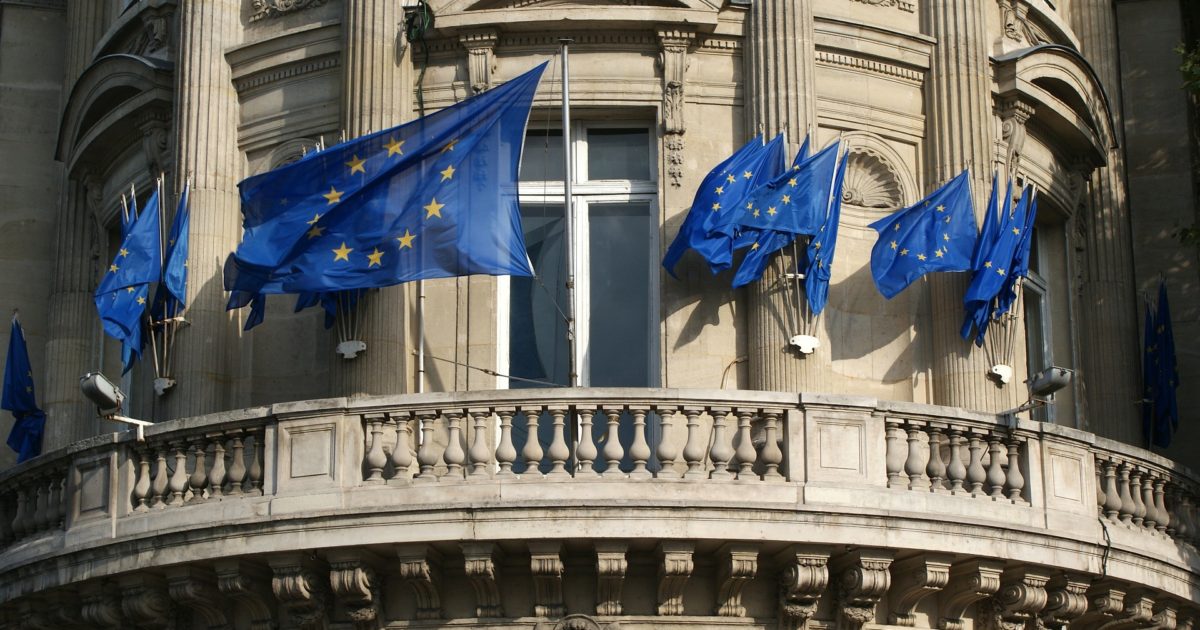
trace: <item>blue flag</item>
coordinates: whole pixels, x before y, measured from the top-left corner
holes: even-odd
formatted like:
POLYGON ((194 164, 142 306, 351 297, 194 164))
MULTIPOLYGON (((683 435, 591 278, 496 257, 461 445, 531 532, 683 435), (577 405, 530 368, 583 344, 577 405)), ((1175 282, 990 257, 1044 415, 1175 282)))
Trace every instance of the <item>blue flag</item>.
POLYGON ((1017 281, 1028 276, 1029 268, 1029 261, 1034 233, 1034 229, 1037 213, 1037 192, 1031 189, 1030 199, 1025 218, 1025 224, 1022 230, 1021 239, 1011 264, 1011 272, 997 298, 993 319, 1008 312, 1017 297, 1017 281))
POLYGON ((1143 365, 1143 389, 1142 410, 1143 434, 1147 442, 1153 444, 1155 440, 1155 412, 1156 392, 1158 385, 1158 366, 1160 362, 1157 344, 1157 336, 1154 316, 1147 301, 1144 310, 1143 365))
POLYGON ((225 264, 224 287, 232 293, 227 309, 254 303, 261 294, 326 292, 387 286, 413 280, 478 274, 531 276, 517 201, 517 173, 527 118, 544 64, 499 87, 415 121, 340 144, 273 171, 240 182, 244 239, 225 264))
POLYGON ((889 300, 925 273, 939 271, 969 271, 977 233, 969 182, 969 171, 965 171, 916 204, 869 225, 879 233, 879 238, 871 252, 871 269, 875 284, 881 293, 889 300))
MULTIPOLYGON (((976 345, 982 346, 988 322, 996 316, 992 308, 997 298, 1013 277, 1021 243, 1025 233, 1031 198, 1031 189, 1026 189, 1013 212, 1002 212, 1001 216, 993 222, 991 234, 979 236, 981 240, 987 239, 989 245, 977 249, 979 254, 974 264, 972 280, 964 295, 964 306, 967 313, 960 334, 965 339, 970 339, 972 326, 976 328, 975 339, 976 345)), ((985 229, 989 227, 985 218, 985 229)))
POLYGON ((165 263, 163 271, 162 286, 170 296, 174 303, 167 303, 168 311, 172 316, 186 305, 187 281, 187 265, 190 215, 188 202, 189 192, 189 184, 185 183, 177 208, 168 240, 165 263))
POLYGON ((96 291, 93 298, 105 333, 122 342, 123 372, 128 372, 136 360, 140 358, 143 345, 143 316, 147 308, 150 284, 159 281, 161 273, 159 198, 156 190, 140 214, 133 218, 136 211, 136 202, 131 205, 130 224, 118 252, 96 291))
POLYGON ((840 142, 835 142, 826 148, 758 188, 741 204, 736 219, 737 224, 747 228, 768 229, 810 235, 815 234, 825 219, 828 211, 831 186, 837 167, 840 142))
POLYGON ((726 176, 719 204, 704 219, 703 229, 706 239, 693 246, 709 263, 711 271, 715 274, 731 267, 733 263, 733 252, 752 245, 760 235, 743 230, 736 222, 738 211, 749 194, 758 187, 778 176, 785 168, 786 146, 781 136, 776 136, 758 153, 739 165, 731 165, 726 176))
MULTIPOLYGON (((1011 179, 1008 185, 1008 191, 1002 200, 999 196, 998 174, 994 173, 990 199, 985 213, 984 222, 973 252, 971 266, 975 273, 982 267, 983 259, 990 251, 999 232, 1000 216, 1010 213, 1011 191, 1011 179)), ((972 334, 972 327, 976 330, 976 342, 981 345, 990 316, 991 304, 967 303, 963 326, 960 333, 963 338, 969 340, 972 334)))
POLYGON ((1153 445, 1163 448, 1169 447, 1174 432, 1178 429, 1179 413, 1176 390, 1179 382, 1173 332, 1165 282, 1161 282, 1159 290, 1157 307, 1154 317, 1154 340, 1155 354, 1153 358, 1154 384, 1152 401, 1153 407, 1152 437, 1150 441, 1153 445))
POLYGON ((842 158, 837 171, 832 193, 829 200, 829 208, 822 225, 808 245, 808 265, 805 277, 805 290, 811 313, 815 316, 822 312, 828 300, 828 290, 837 238, 844 180, 847 169, 849 154, 842 158))
POLYGON ((0 407, 13 413, 15 421, 6 442, 18 455, 18 464, 41 454, 45 418, 44 414, 37 406, 31 365, 22 328, 14 315, 12 324, 4 377, 4 385, 0 407))

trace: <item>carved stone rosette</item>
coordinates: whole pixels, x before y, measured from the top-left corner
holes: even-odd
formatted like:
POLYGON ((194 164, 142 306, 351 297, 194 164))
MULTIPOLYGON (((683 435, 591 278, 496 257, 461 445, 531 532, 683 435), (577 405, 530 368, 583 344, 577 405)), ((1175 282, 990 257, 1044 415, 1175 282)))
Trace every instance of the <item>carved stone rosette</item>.
POLYGON ((684 111, 684 94, 688 64, 687 53, 696 36, 694 30, 682 27, 659 28, 657 33, 660 49, 658 63, 663 79, 662 122, 668 175, 673 186, 678 187, 682 185, 684 144, 683 135, 686 130, 684 111))
POLYGON ((829 583, 829 552, 816 548, 793 547, 780 554, 776 559, 784 567, 779 576, 781 627, 789 630, 803 627, 808 620, 815 614, 819 601, 826 591, 829 583))
POLYGON ((855 549, 838 559, 835 565, 838 573, 837 594, 837 603, 840 617, 847 626, 856 630, 864 624, 875 620, 875 607, 886 594, 890 586, 891 580, 889 569, 894 555, 893 551, 874 549, 855 549))
POLYGON ((657 613, 661 616, 677 616, 684 614, 683 597, 684 588, 694 569, 693 555, 695 543, 683 541, 663 541, 658 548, 658 554, 662 560, 659 568, 658 603, 657 613))

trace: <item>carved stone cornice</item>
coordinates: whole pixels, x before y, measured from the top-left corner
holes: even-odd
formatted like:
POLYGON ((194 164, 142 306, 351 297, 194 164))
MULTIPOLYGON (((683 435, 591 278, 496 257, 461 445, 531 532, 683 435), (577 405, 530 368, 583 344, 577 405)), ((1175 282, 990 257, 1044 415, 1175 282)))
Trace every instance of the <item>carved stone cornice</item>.
POLYGON ((467 578, 471 582, 476 597, 475 616, 481 618, 496 618, 505 616, 498 584, 500 580, 497 558, 500 552, 499 547, 493 543, 477 542, 460 543, 465 562, 464 567, 467 578))
POLYGON ((759 545, 752 543, 726 543, 717 552, 718 571, 717 582, 718 586, 715 615, 727 617, 746 617, 746 611, 741 601, 741 593, 743 586, 757 574, 759 545))
POLYGON ((299 554, 289 553, 271 557, 267 560, 273 572, 272 583, 272 590, 294 625, 304 630, 324 630, 327 626, 327 612, 329 608, 329 594, 324 573, 320 568, 308 562, 299 554))
POLYGON ((382 561, 376 555, 363 550, 351 548, 341 548, 328 551, 326 557, 330 567, 330 582, 332 593, 335 599, 346 611, 356 629, 363 630, 372 630, 382 627, 383 622, 382 597, 382 586, 378 568, 382 566, 382 561))
POLYGON ((560 617, 566 612, 562 594, 562 581, 564 566, 561 557, 562 542, 529 542, 531 573, 534 585, 534 615, 538 617, 560 617))
POLYGON ((274 18, 289 13, 323 5, 328 0, 249 0, 250 8, 249 22, 255 22, 267 18, 274 18))
POLYGON ((890 550, 872 549, 855 549, 840 557, 834 562, 834 568, 837 575, 837 604, 840 617, 846 625, 854 629, 861 628, 863 624, 875 621, 875 607, 886 594, 891 584, 890 566, 894 557, 894 552, 890 550))
POLYGON ((995 560, 981 559, 974 559, 959 563, 951 567, 949 584, 940 597, 942 618, 938 626, 943 630, 963 630, 963 618, 970 605, 999 591, 1003 569, 1003 562, 995 560))
POLYGON ((783 567, 779 577, 779 586, 781 621, 781 627, 792 629, 800 628, 815 614, 819 601, 826 591, 829 583, 829 569, 828 564, 830 552, 825 548, 802 546, 793 546, 776 556, 776 563, 783 567))
POLYGON ((273 630, 276 626, 270 592, 271 573, 260 566, 238 559, 222 559, 214 562, 218 590, 237 603, 249 619, 251 630, 273 630))
POLYGON ((217 578, 210 570, 198 567, 184 566, 166 569, 168 592, 172 600, 185 607, 194 610, 204 621, 207 628, 233 628, 224 612, 230 609, 228 603, 217 587, 217 578))
POLYGON ((401 580, 412 588, 417 602, 416 619, 433 620, 444 618, 440 599, 441 567, 442 556, 430 545, 423 543, 397 545, 396 550, 399 562, 399 571, 401 580))
POLYGON ((623 584, 628 566, 626 555, 629 545, 623 541, 597 541, 595 545, 597 577, 597 596, 596 615, 613 616, 621 615, 623 610, 622 601, 623 584))
POLYGON ((131 574, 121 576, 118 581, 121 593, 121 608, 126 620, 141 628, 164 628, 173 627, 175 614, 175 606, 168 594, 166 581, 161 576, 145 572, 136 572, 131 574))
POLYGON ((891 601, 890 624, 911 627, 915 626, 915 610, 920 601, 926 597, 943 589, 948 584, 953 556, 948 554, 924 553, 914 557, 894 564, 890 567, 893 578, 891 601))
POLYGON ((658 65, 662 75, 662 120, 669 176, 672 185, 677 187, 682 185, 684 143, 682 137, 686 130, 686 124, 684 112, 684 96, 688 63, 688 52, 695 40, 696 34, 694 29, 680 26, 658 28, 657 34, 660 50, 658 58, 658 65))
POLYGON ((694 569, 693 555, 694 551, 694 543, 689 541, 663 541, 658 546, 657 553, 661 560, 658 574, 659 580, 657 602, 657 611, 660 616, 678 616, 684 613, 683 596, 684 588, 694 569))
POLYGON ((995 630, 1022 630, 1030 620, 1035 619, 1045 606, 1048 598, 1045 587, 1051 575, 1047 570, 1039 568, 1021 568, 1007 571, 1002 576, 1000 589, 991 599, 991 607, 980 611, 987 616, 987 625, 995 630))
POLYGON ((895 64, 855 55, 822 50, 818 50, 815 56, 815 61, 819 64, 842 67, 878 75, 889 79, 898 80, 915 85, 921 85, 926 77, 923 71, 895 64))
POLYGON ((495 29, 479 29, 466 32, 459 35, 459 42, 468 53, 468 64, 469 82, 474 92, 479 93, 491 87, 491 74, 496 70, 494 54, 494 50, 499 38, 499 32, 495 29))
POLYGON ((1051 630, 1062 629, 1084 614, 1087 610, 1088 604, 1086 593, 1091 581, 1086 576, 1070 573, 1065 573, 1052 578, 1046 587, 1047 595, 1047 603, 1039 615, 1042 625, 1051 630))

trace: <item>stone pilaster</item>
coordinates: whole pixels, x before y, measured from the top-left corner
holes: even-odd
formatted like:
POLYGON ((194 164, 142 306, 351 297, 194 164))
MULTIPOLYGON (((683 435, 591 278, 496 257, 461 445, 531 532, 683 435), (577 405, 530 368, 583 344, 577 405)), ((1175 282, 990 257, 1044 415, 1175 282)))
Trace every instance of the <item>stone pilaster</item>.
MULTIPOLYGON (((812 4, 808 2, 753 2, 747 20, 745 66, 748 127, 751 134, 760 131, 768 135, 786 131, 789 144, 789 154, 794 156, 808 131, 809 125, 815 125, 815 42, 812 4)), ((748 342, 750 385, 752 389, 786 391, 820 391, 828 388, 827 378, 831 365, 827 336, 816 353, 806 356, 799 354, 789 346, 789 338, 801 332, 794 299, 804 299, 803 290, 781 280, 781 268, 794 268, 795 262, 789 247, 778 255, 781 259, 768 267, 760 280, 749 285, 748 342)))
POLYGON ((104 2, 67 2, 66 6, 67 10, 67 34, 66 65, 64 76, 65 94, 69 94, 69 89, 83 72, 92 63, 94 48, 103 34, 108 22, 106 14, 110 12, 110 8, 104 2))
POLYGON ((239 321, 225 310, 226 296, 221 283, 223 261, 236 247, 242 230, 237 183, 244 175, 243 157, 237 145, 238 101, 224 52, 240 41, 240 19, 242 3, 237 0, 180 0, 177 6, 180 39, 176 66, 175 139, 175 190, 182 190, 185 179, 191 177, 190 208, 188 307, 184 315, 192 325, 179 331, 172 352, 174 373, 179 384, 165 399, 169 417, 197 415, 234 407, 241 403, 236 393, 238 370, 235 358, 238 346, 239 321))
POLYGON ((1141 443, 1139 416, 1139 362, 1133 358, 1140 356, 1132 250, 1132 241, 1123 147, 1119 146, 1123 124, 1121 110, 1121 90, 1114 5, 1106 0, 1079 0, 1072 5, 1072 27, 1080 41, 1081 51, 1096 71, 1108 98, 1116 137, 1107 154, 1107 166, 1092 172, 1090 190, 1081 209, 1071 209, 1077 212, 1076 247, 1083 250, 1079 310, 1081 314, 1079 342, 1084 349, 1106 349, 1081 353, 1081 376, 1085 382, 1085 405, 1095 413, 1081 414, 1090 421, 1085 428, 1105 436, 1133 444, 1141 443))
MULTIPOLYGON (((406 53, 402 58, 397 53, 403 14, 401 4, 390 0, 348 0, 344 3, 342 109, 343 128, 349 139, 400 124, 409 116, 410 61, 406 53)), ((405 334, 407 323, 404 287, 394 286, 371 291, 359 304, 362 325, 358 337, 367 344, 367 350, 350 361, 334 354, 333 378, 335 395, 390 394, 407 392, 409 359, 406 352, 405 334)))
MULTIPOLYGON (((927 163, 926 193, 959 173, 964 167, 970 167, 977 217, 982 217, 990 189, 991 152, 993 128, 987 36, 985 19, 976 2, 965 0, 928 0, 922 11, 925 33, 936 39, 925 89, 927 124, 925 152, 927 163)), ((965 273, 927 275, 931 301, 929 329, 931 333, 933 354, 931 379, 935 403, 986 411, 998 411, 1013 407, 1020 393, 1015 385, 999 388, 986 376, 990 367, 984 350, 964 341, 959 334, 964 312, 961 302, 970 276, 965 273)))

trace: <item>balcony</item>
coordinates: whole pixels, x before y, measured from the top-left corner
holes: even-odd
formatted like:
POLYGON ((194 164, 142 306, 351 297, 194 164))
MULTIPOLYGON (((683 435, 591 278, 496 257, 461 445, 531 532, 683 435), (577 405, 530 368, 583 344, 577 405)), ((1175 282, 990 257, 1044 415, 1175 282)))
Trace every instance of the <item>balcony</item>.
POLYGON ((1200 594, 1197 505, 1200 477, 1169 460, 1077 430, 947 408, 846 396, 664 389, 562 389, 449 393, 288 403, 163 423, 147 429, 145 443, 128 433, 99 436, 18 466, 0 477, 0 609, 14 628, 178 627, 239 628, 527 627, 532 628, 784 627, 857 628, 870 624, 962 630, 983 623, 997 627, 1168 628, 1188 626, 1200 594))

